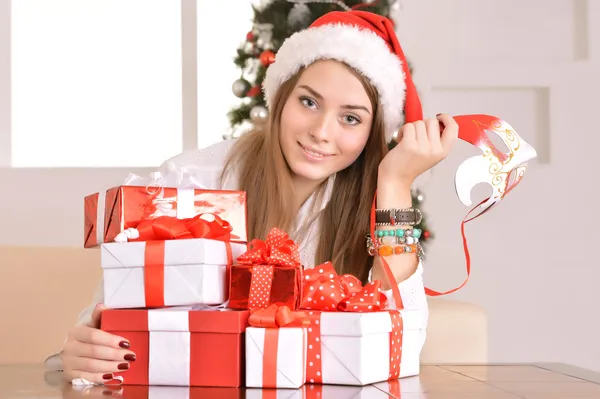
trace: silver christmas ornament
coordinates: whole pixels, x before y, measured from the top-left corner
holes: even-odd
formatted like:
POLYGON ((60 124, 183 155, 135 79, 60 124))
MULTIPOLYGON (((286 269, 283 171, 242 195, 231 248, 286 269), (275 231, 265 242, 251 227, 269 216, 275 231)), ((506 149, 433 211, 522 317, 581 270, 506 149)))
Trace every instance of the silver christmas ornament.
POLYGON ((248 91, 250 87, 250 83, 245 80, 241 78, 233 82, 232 87, 232 91, 235 96, 241 98, 245 97, 245 96, 248 91))
POLYGON ((258 105, 253 107, 250 111, 250 117, 252 121, 256 124, 262 124, 267 121, 268 115, 268 111, 264 106, 258 105))

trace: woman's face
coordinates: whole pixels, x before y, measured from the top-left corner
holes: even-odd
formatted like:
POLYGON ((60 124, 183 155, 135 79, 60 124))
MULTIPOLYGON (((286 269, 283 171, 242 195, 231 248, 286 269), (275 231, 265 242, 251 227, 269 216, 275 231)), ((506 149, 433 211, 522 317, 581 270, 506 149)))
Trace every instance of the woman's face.
POLYGON ((282 110, 279 139, 284 156, 292 171, 294 179, 321 182, 352 164, 359 156, 366 145, 371 129, 373 111, 369 97, 358 77, 339 61, 323 60, 311 64, 302 74, 282 110))

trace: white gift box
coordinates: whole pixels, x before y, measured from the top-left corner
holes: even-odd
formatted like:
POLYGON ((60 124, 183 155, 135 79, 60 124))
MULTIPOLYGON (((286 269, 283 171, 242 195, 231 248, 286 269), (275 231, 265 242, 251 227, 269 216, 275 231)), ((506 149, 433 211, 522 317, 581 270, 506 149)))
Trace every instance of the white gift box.
POLYGON ((300 388, 305 382, 307 328, 294 327, 268 328, 247 327, 245 332, 246 346, 246 386, 257 388, 300 388), (269 345, 275 345, 276 351, 273 359, 268 359, 269 353, 265 353, 265 336, 269 339, 276 340, 269 345), (275 381, 264 383, 263 372, 266 367, 273 367, 272 371, 276 371, 275 381))
MULTIPOLYGON (((227 253, 226 242, 207 239, 182 239, 156 242, 105 243, 101 245, 101 265, 103 269, 104 285, 104 304, 109 308, 137 308, 204 304, 209 305, 223 304, 227 299, 227 253), (163 301, 159 306, 146 302, 152 288, 148 280, 153 272, 155 277, 152 283, 159 282, 158 289, 163 301), (151 256, 156 257, 157 253, 163 259, 154 259, 150 268, 146 263, 151 256), (159 251, 153 250, 157 245, 165 245, 159 251)), ((230 243, 233 260, 246 251, 248 247, 244 244, 230 243)))
MULTIPOLYGON (((392 331, 392 321, 389 311, 367 313, 337 312, 321 312, 320 321, 320 335, 319 342, 312 341, 309 334, 307 373, 307 383, 312 383, 311 377, 314 373, 310 352, 315 345, 320 345, 321 372, 322 384, 362 386, 388 380, 390 375, 390 335, 392 331)), ((418 310, 401 310, 403 329, 401 333, 400 378, 418 375, 420 370, 420 353, 425 340, 426 313, 418 310)))

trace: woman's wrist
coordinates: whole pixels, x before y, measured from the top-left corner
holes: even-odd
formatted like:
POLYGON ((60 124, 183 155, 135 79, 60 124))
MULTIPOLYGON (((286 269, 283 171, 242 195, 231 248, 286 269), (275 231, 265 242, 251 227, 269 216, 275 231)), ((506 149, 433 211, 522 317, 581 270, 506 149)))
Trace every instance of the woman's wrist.
POLYGON ((412 182, 407 180, 397 179, 392 180, 379 178, 377 189, 377 194, 376 209, 389 209, 396 208, 394 209, 408 208, 412 207, 412 203, 411 188, 412 182))

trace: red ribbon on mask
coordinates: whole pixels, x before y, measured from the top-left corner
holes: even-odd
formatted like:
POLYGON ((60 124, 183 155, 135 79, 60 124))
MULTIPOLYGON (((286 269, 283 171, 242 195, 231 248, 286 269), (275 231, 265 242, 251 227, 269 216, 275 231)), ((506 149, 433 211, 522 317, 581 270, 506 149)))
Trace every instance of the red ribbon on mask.
MULTIPOLYGON (((321 384, 322 380, 321 317, 322 311, 361 312, 370 312, 383 311, 387 305, 388 299, 381 289, 381 282, 376 280, 363 286, 360 280, 354 276, 348 274, 339 276, 331 262, 326 262, 312 269, 305 270, 303 283, 303 295, 300 309, 309 309, 310 325, 308 332, 308 340, 306 382, 321 384)), ((391 319, 392 329, 390 333, 390 347, 389 379, 399 378, 402 348, 403 320, 399 310, 388 310, 391 319)))
POLYGON ((237 258, 237 263, 245 265, 253 265, 248 304, 248 309, 261 309, 269 306, 269 298, 274 275, 274 266, 301 269, 301 263, 297 244, 291 239, 287 233, 277 228, 273 228, 269 233, 265 241, 257 239, 252 240, 248 245, 249 250, 237 258))
POLYGON ((229 280, 230 268, 233 262, 232 249, 229 241, 232 228, 228 222, 213 214, 214 220, 210 221, 202 218, 203 214, 199 214, 192 218, 184 219, 178 219, 173 217, 163 216, 153 219, 142 220, 138 225, 139 238, 129 241, 145 241, 144 285, 145 297, 145 306, 151 308, 164 307, 164 272, 165 240, 189 239, 194 238, 202 238, 225 241, 227 256, 227 266, 226 275, 229 280))
MULTIPOLYGON (((299 328, 306 327, 311 323, 308 314, 302 311, 292 311, 289 307, 273 304, 268 307, 263 309, 255 309, 251 314, 248 321, 249 325, 253 327, 265 328, 263 356, 263 377, 262 388, 277 388, 277 360, 278 350, 279 328, 291 328, 295 327, 299 328)), ((302 353, 306 353, 305 347, 302 353)), ((303 346, 305 344, 303 339, 303 346)))

